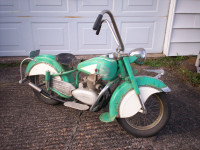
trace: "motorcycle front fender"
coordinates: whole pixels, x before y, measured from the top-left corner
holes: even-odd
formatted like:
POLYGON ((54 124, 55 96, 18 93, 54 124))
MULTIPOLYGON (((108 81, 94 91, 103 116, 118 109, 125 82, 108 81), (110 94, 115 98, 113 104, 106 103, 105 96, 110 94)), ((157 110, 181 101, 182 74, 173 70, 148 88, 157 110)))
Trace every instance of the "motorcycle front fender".
MULTIPOLYGON (((46 71, 49 71, 51 75, 52 74, 55 74, 63 72, 68 70, 70 69, 66 67, 68 66, 63 66, 59 64, 56 60, 56 56, 52 55, 40 55, 34 58, 35 61, 30 61, 27 67, 25 72, 26 76, 44 75, 45 75, 46 71)), ((74 79, 73 74, 66 74, 68 75, 57 76, 57 78, 66 82, 68 82, 74 84, 74 79)))
MULTIPOLYGON (((116 117, 123 117, 121 118, 130 117, 130 115, 132 115, 136 114, 141 108, 141 106, 139 102, 138 96, 133 94, 130 96, 132 96, 131 99, 135 100, 130 103, 127 100, 127 98, 124 98, 127 93, 131 90, 135 91, 132 88, 132 84, 128 81, 126 81, 121 84, 121 86, 120 84, 114 92, 111 98, 109 106, 109 112, 108 112, 101 114, 100 119, 101 121, 106 122, 110 122, 114 121, 116 117), (131 110, 131 112, 129 112, 129 107, 131 110), (125 107, 129 106, 128 109, 125 107), (123 102, 122 102, 123 100, 125 101, 123 102), (125 102, 126 99, 127 102, 125 102), (126 112, 123 111, 125 110, 126 112)), ((170 92, 170 90, 162 81, 152 77, 144 76, 139 76, 135 78, 139 88, 142 101, 145 102, 148 98, 151 95, 155 93, 164 92, 170 92)))

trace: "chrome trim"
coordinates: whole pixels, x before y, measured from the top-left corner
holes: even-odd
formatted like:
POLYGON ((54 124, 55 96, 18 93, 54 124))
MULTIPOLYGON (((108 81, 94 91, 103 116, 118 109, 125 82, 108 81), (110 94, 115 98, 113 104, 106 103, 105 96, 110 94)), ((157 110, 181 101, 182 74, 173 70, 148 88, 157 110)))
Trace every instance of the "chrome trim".
POLYGON ((34 89, 40 93, 41 93, 42 89, 35 85, 34 83, 30 82, 27 84, 30 86, 34 89))
POLYGON ((20 76, 21 80, 19 82, 21 85, 23 82, 23 78, 22 71, 22 67, 23 63, 27 60, 31 60, 35 62, 36 62, 34 59, 30 58, 26 58, 23 60, 22 61, 20 65, 20 76))
POLYGON ((133 50, 132 49, 129 53, 129 56, 139 55, 139 58, 134 62, 137 64, 143 64, 145 62, 146 58, 146 52, 144 48, 137 48, 133 50))
POLYGON ((120 51, 124 51, 124 45, 122 41, 121 37, 118 30, 115 20, 112 13, 108 10, 103 10, 103 12, 102 10, 100 14, 103 15, 106 13, 108 14, 111 20, 115 31, 118 38, 120 45, 120 49, 119 47, 120 51))
POLYGON ((138 96, 140 103, 142 107, 142 112, 143 114, 147 114, 147 110, 145 106, 143 101, 142 100, 140 93, 138 96))
POLYGON ((144 71, 157 73, 156 77, 155 75, 154 78, 158 79, 162 77, 161 76, 165 74, 165 71, 162 69, 143 69, 144 71))
POLYGON ((101 24, 104 22, 106 22, 114 38, 116 43, 117 43, 118 46, 120 46, 119 41, 117 38, 115 33, 112 27, 111 26, 110 22, 106 19, 104 20, 102 20, 101 24))
POLYGON ((110 82, 102 89, 97 98, 95 103, 90 107, 90 111, 92 111, 94 107, 98 104, 100 99, 103 95, 108 89, 112 84, 120 80, 119 79, 118 77, 116 80, 115 78, 115 80, 110 82))
POLYGON ((168 86, 164 88, 161 88, 163 92, 171 92, 171 90, 168 86))

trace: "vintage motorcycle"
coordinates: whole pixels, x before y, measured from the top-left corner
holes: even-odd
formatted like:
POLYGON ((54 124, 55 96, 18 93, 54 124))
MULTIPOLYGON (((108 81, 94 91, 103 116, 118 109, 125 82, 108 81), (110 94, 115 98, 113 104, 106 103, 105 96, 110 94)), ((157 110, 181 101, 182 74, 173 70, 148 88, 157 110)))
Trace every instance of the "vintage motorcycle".
POLYGON ((124 53, 124 46, 122 41, 112 13, 108 10, 103 10, 97 18, 93 28, 98 36, 103 22, 107 23, 110 30, 118 46, 115 52, 104 55, 80 62, 74 55, 67 53, 61 53, 56 56, 52 55, 39 55, 39 50, 33 51, 30 54, 29 58, 24 59, 21 63, 20 70, 21 80, 19 81, 20 85, 26 81, 29 81, 28 85, 33 88, 33 90, 38 99, 48 104, 53 105, 62 102, 65 106, 80 110, 86 110, 95 112, 100 110, 106 106, 109 102, 109 111, 101 114, 99 119, 103 122, 112 122, 116 119, 121 126, 128 132, 137 137, 145 137, 152 136, 159 132, 166 124, 170 115, 170 108, 166 96, 166 92, 170 92, 170 89, 160 80, 154 77, 144 76, 135 76, 136 72, 132 68, 130 63, 141 64, 145 61, 146 53, 144 49, 140 48, 130 51, 128 54, 124 53), (23 79, 22 66, 26 60, 30 60, 26 69, 24 78, 23 79), (112 26, 109 21, 103 18, 103 14, 108 14, 112 22, 112 26), (81 79, 79 79, 80 73, 86 75, 81 79), (76 68, 72 68, 77 62, 78 64, 76 68))

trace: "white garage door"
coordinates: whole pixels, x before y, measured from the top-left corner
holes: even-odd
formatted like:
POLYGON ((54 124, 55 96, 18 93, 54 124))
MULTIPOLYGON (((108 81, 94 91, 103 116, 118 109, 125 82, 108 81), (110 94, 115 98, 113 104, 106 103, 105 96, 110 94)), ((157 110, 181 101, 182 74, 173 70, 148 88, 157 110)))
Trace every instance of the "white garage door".
POLYGON ((106 24, 103 25, 100 35, 96 36, 95 31, 92 30, 92 26, 98 14, 101 10, 108 9, 113 12, 127 52, 134 48, 142 47, 146 48, 148 53, 161 53, 163 46, 169 4, 169 0, 95 0, 0 0, 0 56, 23 56, 28 55, 31 50, 40 49, 42 54, 56 54, 66 52, 76 54, 101 54, 114 51, 116 47, 116 45, 106 24))

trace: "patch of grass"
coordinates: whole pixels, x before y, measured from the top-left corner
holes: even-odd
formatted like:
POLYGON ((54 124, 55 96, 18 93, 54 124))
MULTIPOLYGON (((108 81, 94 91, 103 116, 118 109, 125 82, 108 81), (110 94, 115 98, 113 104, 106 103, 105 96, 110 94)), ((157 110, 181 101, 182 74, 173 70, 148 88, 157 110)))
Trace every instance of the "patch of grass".
POLYGON ((185 60, 189 58, 185 56, 178 56, 176 57, 164 57, 153 59, 150 58, 149 60, 148 58, 144 64, 145 65, 147 65, 153 67, 172 67, 177 65, 181 63, 180 62, 185 60))
POLYGON ((180 68, 179 71, 179 72, 184 78, 185 79, 188 81, 194 86, 200 87, 200 74, 199 74, 195 72, 191 72, 191 71, 180 68))
POLYGON ((147 61, 143 64, 146 65, 153 67, 164 67, 172 69, 176 71, 177 69, 178 71, 178 72, 184 80, 188 81, 188 82, 194 86, 200 87, 200 74, 199 74, 195 72, 193 72, 183 68, 179 68, 182 66, 180 64, 184 61, 190 58, 191 57, 185 56, 178 56, 174 57, 164 57, 160 58, 152 59, 151 58, 146 60, 147 61))
MULTIPOLYGON (((13 67, 20 67, 20 63, 18 62, 16 63, 0 63, 0 68, 4 68, 13 67)), ((29 62, 24 62, 23 66, 24 65, 27 65, 28 63, 29 62)))
POLYGON ((20 63, 0 63, 0 68, 6 68, 11 67, 15 67, 20 65, 20 63))

